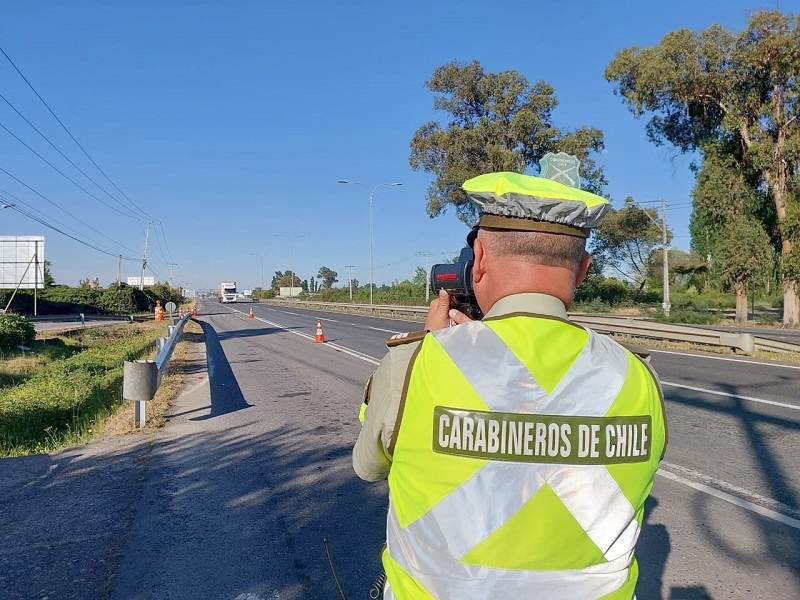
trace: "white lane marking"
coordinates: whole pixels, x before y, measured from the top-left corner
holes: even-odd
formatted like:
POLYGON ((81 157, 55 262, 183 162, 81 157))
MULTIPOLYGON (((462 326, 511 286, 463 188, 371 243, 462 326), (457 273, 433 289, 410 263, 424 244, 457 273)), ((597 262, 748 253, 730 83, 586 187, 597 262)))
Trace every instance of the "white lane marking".
POLYGON ((794 369, 800 369, 800 365, 784 364, 780 363, 764 362, 756 360, 742 359, 730 357, 708 355, 706 354, 697 354, 674 351, 654 349, 647 349, 652 353, 668 354, 698 358, 744 363, 772 367, 794 369))
POLYGON ((397 331, 379 328, 368 326, 368 329, 384 332, 395 334, 402 333, 397 331))
POLYGON ((288 314, 296 316, 300 316, 298 314, 293 312, 287 311, 285 311, 287 315, 288 314))
POLYGON ((765 404, 795 410, 800 410, 800 406, 783 403, 775 401, 740 395, 723 392, 664 381, 661 381, 662 386, 674 387, 708 394, 722 396, 731 398, 765 404))
MULTIPOLYGON (((330 342, 325 342, 324 346, 329 347, 369 363, 377 366, 379 364, 380 360, 352 349, 330 342)), ((314 341, 316 337, 305 333, 290 329, 283 325, 269 321, 260 317, 253 317, 257 320, 282 330, 312 341, 314 341)))
MULTIPOLYGON (((785 515, 775 511, 704 484, 695 482, 660 468, 657 473, 663 477, 688 486, 750 511, 800 530, 800 520, 785 515)), ((757 499, 765 504, 770 504, 790 513, 798 512, 791 507, 718 480, 670 463, 662 462, 663 466, 691 474, 699 478, 716 483, 738 493, 757 499)), ((375 365, 379 365, 379 360, 369 356, 332 343, 325 344, 350 355, 375 365)), ((258 320, 293 334, 312 340, 312 336, 289 329, 279 324, 257 317, 258 320)), ((738 397, 733 395, 676 384, 662 382, 662 385, 685 388, 720 395, 738 397)), ((745 399, 798 409, 799 407, 752 398, 740 397, 745 399)))
POLYGON ((800 519, 794 518, 775 510, 762 506, 762 504, 771 505, 790 514, 797 514, 798 511, 787 505, 781 503, 704 475, 680 466, 662 462, 662 466, 681 471, 692 476, 715 484, 717 487, 694 481, 662 468, 657 471, 660 476, 682 484, 722 500, 796 529, 800 529, 800 519), (738 494, 757 500, 759 505, 716 488, 724 487, 738 494))

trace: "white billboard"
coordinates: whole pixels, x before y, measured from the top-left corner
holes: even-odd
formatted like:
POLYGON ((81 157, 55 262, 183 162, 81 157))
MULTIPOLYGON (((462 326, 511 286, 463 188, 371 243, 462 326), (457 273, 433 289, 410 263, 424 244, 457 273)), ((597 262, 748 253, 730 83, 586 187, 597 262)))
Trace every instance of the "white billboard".
POLYGON ((44 236, 0 236, 0 289, 35 289, 42 289, 44 285, 44 236))
POLYGON ((131 277, 127 277, 127 285, 131 287, 139 287, 142 280, 143 280, 143 286, 151 286, 155 285, 155 278, 152 276, 146 276, 142 278, 138 276, 133 276, 131 277))

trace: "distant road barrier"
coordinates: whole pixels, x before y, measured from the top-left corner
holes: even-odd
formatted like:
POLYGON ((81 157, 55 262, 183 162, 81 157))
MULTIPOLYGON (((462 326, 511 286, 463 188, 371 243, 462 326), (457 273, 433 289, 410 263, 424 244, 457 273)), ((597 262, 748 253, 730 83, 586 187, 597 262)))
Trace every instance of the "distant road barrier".
MULTIPOLYGON (((600 332, 671 341, 680 341, 738 350, 746 354, 753 354, 756 350, 775 352, 800 352, 800 345, 772 340, 748 333, 726 332, 681 325, 660 323, 627 317, 578 314, 571 314, 570 319, 574 322, 600 332)), ((428 307, 350 304, 292 300, 276 300, 261 301, 267 303, 354 314, 364 314, 424 321, 428 307)))
POLYGON ((190 315, 186 314, 174 325, 168 326, 169 335, 158 340, 158 352, 155 360, 124 361, 123 392, 123 399, 134 402, 134 426, 138 428, 145 426, 147 408, 146 403, 152 399, 160 386, 163 377, 167 372, 170 359, 182 332, 184 326, 190 315))

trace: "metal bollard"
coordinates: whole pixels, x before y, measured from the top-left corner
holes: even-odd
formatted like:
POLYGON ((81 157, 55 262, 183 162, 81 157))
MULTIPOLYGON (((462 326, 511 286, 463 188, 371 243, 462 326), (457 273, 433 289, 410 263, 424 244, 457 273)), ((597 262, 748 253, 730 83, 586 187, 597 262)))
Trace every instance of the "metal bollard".
POLYGON ((146 403, 153 398, 158 386, 158 369, 155 361, 145 360, 124 361, 123 399, 134 401, 134 427, 140 428, 146 424, 146 403))

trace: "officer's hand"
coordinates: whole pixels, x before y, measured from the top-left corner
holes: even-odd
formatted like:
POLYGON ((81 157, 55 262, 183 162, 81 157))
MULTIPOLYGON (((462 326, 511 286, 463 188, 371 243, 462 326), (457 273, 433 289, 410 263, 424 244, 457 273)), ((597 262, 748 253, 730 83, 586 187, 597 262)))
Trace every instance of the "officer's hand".
POLYGON ((448 312, 450 309, 451 299, 447 291, 442 289, 439 292, 439 296, 430 303, 427 317, 425 323, 425 329, 429 331, 433 331, 445 328, 450 326, 450 318, 448 312))
POLYGON ((449 312, 449 317, 453 324, 459 324, 469 322, 473 320, 468 316, 464 313, 456 309, 451 308, 449 312))
POLYGON ((445 290, 440 290, 438 298, 434 299, 429 306, 429 311, 425 323, 425 329, 432 331, 445 328, 455 324, 472 321, 468 316, 454 308, 451 308, 451 298, 445 290))

